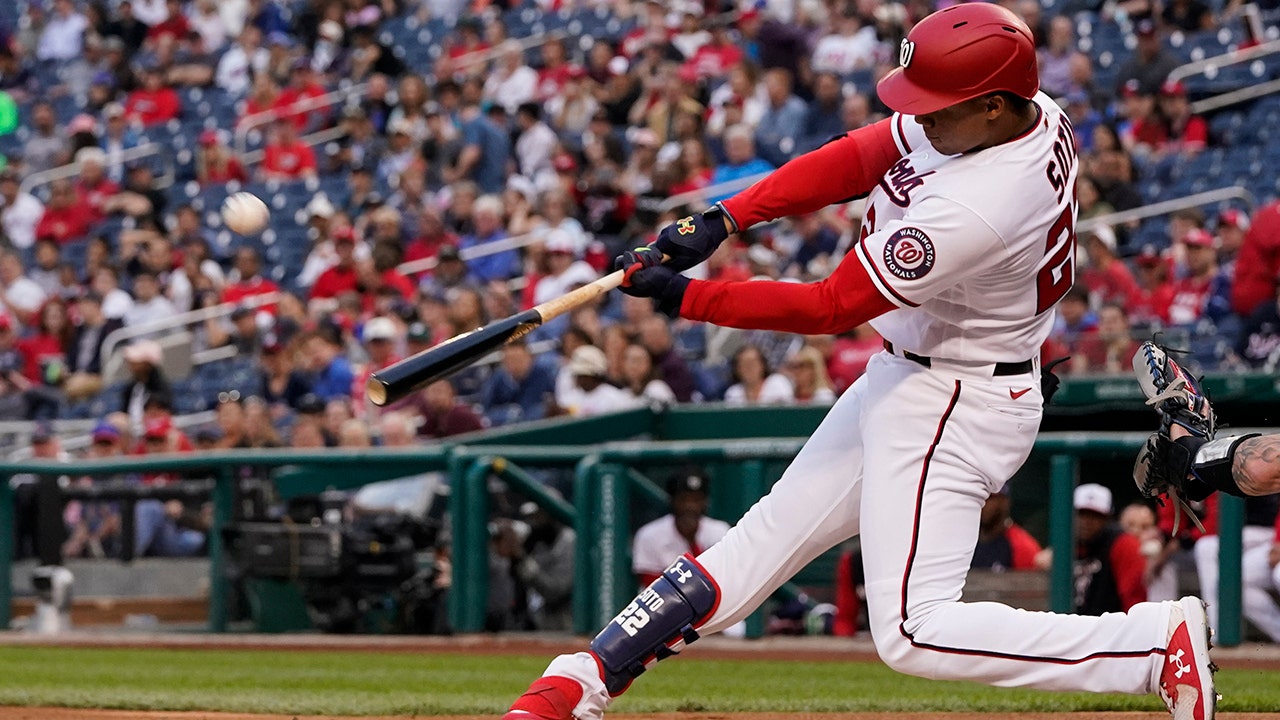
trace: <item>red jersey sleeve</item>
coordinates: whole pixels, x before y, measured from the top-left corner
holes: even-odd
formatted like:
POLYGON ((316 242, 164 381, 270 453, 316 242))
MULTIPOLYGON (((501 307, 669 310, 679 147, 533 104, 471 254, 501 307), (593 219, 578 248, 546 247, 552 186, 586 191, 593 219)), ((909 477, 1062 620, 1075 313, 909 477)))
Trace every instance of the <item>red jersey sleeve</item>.
POLYGON ((848 253, 831 275, 822 281, 807 284, 775 281, 726 282, 691 280, 684 296, 680 313, 681 317, 742 329, 762 329, 804 334, 837 334, 845 332, 897 307, 876 288, 863 264, 854 253, 848 253))
POLYGON ((1147 601, 1147 589, 1144 579, 1146 568, 1146 558, 1141 554, 1139 541, 1135 536, 1125 533, 1118 536, 1111 548, 1110 557, 1122 610, 1127 611, 1135 604, 1147 601))
POLYGON ((1026 570, 1035 569, 1035 558, 1042 548, 1032 535, 1020 526, 1012 523, 1006 531, 1006 536, 1011 546, 1012 570, 1026 570))
POLYGON ((815 150, 793 159, 771 174, 722 204, 739 229, 782 217, 813 212, 826 206, 868 193, 902 155, 893 138, 891 119, 886 119, 869 126, 855 130, 815 150))

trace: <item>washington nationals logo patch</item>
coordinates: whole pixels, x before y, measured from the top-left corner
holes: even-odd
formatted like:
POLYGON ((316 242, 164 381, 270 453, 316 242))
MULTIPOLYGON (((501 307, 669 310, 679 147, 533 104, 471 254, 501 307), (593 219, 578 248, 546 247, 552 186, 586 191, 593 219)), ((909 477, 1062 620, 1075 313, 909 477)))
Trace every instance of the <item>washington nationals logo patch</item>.
POLYGON ((899 55, 900 67, 907 68, 910 64, 914 55, 915 43, 903 37, 900 44, 899 55))
POLYGON ((677 223, 677 232, 681 235, 689 235, 695 233, 696 229, 692 221, 692 217, 686 217, 681 219, 677 223))
POLYGON ((913 227, 904 227, 893 233, 884 246, 883 259, 887 270, 896 277, 908 280, 915 280, 925 276, 935 265, 935 251, 931 239, 922 231, 913 227))

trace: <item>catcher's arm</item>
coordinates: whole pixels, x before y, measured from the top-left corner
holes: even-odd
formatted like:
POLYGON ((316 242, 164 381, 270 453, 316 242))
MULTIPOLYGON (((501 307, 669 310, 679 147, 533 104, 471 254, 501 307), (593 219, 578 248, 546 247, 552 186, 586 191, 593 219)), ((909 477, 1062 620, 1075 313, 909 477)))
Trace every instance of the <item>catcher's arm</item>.
MULTIPOLYGON (((1234 494, 1246 496, 1262 496, 1280 493, 1280 434, 1247 436, 1235 445, 1230 460, 1231 477, 1239 492, 1234 494)), ((1175 442, 1181 438, 1190 436, 1190 432, 1179 426, 1174 426, 1169 434, 1175 442)))
POLYGON ((1166 494, 1176 501, 1201 500, 1218 491, 1238 496, 1269 494, 1280 489, 1280 437, 1261 438, 1256 434, 1215 439, 1217 420, 1212 407, 1197 381, 1159 346, 1147 341, 1134 353, 1133 366, 1142 390, 1161 418, 1160 428, 1148 438, 1135 463, 1134 480, 1147 498, 1166 494))

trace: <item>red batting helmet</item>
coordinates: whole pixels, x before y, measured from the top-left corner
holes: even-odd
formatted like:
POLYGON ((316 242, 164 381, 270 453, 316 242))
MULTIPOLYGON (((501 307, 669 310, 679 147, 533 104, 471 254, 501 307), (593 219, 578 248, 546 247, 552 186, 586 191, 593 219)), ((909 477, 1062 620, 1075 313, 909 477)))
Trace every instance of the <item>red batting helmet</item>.
POLYGON ((1031 99, 1039 89, 1035 46, 1031 31, 1014 13, 1000 6, 983 2, 972 2, 951 7, 928 16, 915 25, 900 45, 900 66, 878 81, 877 92, 884 105, 904 114, 923 115, 991 92, 1007 91, 1024 98, 1031 99))

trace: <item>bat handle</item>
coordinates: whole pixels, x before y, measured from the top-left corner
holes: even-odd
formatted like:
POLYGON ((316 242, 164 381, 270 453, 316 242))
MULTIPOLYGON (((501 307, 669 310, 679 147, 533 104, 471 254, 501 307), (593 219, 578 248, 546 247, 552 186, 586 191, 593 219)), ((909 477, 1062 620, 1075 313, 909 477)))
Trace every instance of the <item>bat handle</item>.
POLYGON ((561 296, 548 301, 539 305, 534 308, 545 323, 567 312, 571 311, 620 286, 624 276, 624 270, 618 270, 561 296))

